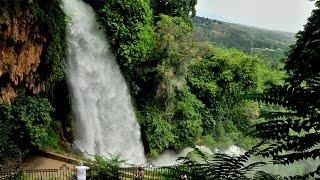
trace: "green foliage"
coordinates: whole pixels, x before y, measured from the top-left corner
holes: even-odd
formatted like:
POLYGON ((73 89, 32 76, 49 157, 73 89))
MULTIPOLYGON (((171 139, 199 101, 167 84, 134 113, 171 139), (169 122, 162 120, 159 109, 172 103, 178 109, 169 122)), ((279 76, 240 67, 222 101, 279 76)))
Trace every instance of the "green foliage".
POLYGON ((280 176, 269 174, 263 171, 259 171, 255 173, 253 178, 251 179, 260 180, 282 180, 284 179, 280 176))
MULTIPOLYGON (((20 161, 22 156, 22 154, 21 150, 14 140, 15 134, 14 129, 15 129, 13 125, 2 117, 1 116, 0 118, 0 135, 1 133, 0 140, 0 169, 5 169, 1 167, 4 166, 10 162, 20 161)), ((2 107, 2 104, 1 106, 1 110, 5 110, 2 112, 6 112, 7 109, 4 109, 7 107, 2 107)), ((0 113, 1 115, 2 116, 2 113, 0 113)))
POLYGON ((199 140, 202 132, 202 117, 200 113, 204 106, 194 95, 189 92, 187 88, 185 88, 185 90, 179 93, 176 98, 175 112, 173 114, 172 120, 176 125, 176 130, 175 128, 176 133, 179 138, 178 137, 176 144, 179 146, 176 148, 181 148, 185 146, 186 145, 193 145, 196 140, 199 140))
POLYGON ((257 118, 259 111, 258 113, 257 105, 246 102, 242 99, 242 96, 249 91, 254 91, 257 87, 258 77, 257 77, 259 61, 258 59, 235 50, 229 50, 215 49, 203 59, 196 62, 190 66, 187 81, 193 94, 206 105, 206 109, 202 112, 204 128, 204 134, 210 134, 219 142, 223 142, 225 146, 232 144, 242 136, 242 132, 248 131, 249 127, 253 125, 253 120, 257 118))
POLYGON ((153 12, 155 16, 160 16, 158 15, 162 14, 175 17, 176 16, 181 17, 188 21, 190 17, 196 16, 195 15, 195 11, 196 13, 195 7, 197 3, 197 0, 177 0, 173 1, 169 0, 150 0, 150 3, 153 10, 153 12))
POLYGON ((257 70, 258 59, 257 59, 235 50, 228 50, 215 49, 210 56, 205 57, 204 59, 193 64, 190 68, 188 76, 188 83, 189 85, 197 96, 200 99, 209 107, 215 108, 217 104, 216 102, 223 101, 230 104, 234 103, 240 100, 241 96, 245 91, 255 87, 257 82, 256 72, 257 70))
POLYGON ((52 91, 56 83, 64 79, 65 77, 64 71, 62 65, 62 61, 65 56, 67 46, 66 37, 66 16, 64 12, 61 7, 62 5, 60 0, 53 0, 49 3, 45 1, 39 0, 34 0, 32 4, 35 11, 36 21, 40 28, 40 32, 44 33, 46 38, 46 43, 42 52, 40 64, 37 71, 40 73, 41 77, 45 82, 47 90, 52 91))
POLYGON ((1 104, 2 111, 1 118, 6 122, 10 122, 15 129, 14 133, 17 139, 18 144, 22 145, 26 145, 27 147, 31 145, 37 147, 45 147, 56 144, 48 144, 48 131, 50 124, 52 120, 50 115, 53 111, 53 109, 49 102, 44 98, 36 98, 29 96, 21 95, 10 105, 1 104))
MULTIPOLYGON (((318 108, 314 99, 318 99, 319 93, 318 89, 320 82, 319 77, 315 76, 307 80, 308 87, 293 87, 289 85, 282 87, 278 87, 267 93, 267 96, 263 97, 263 102, 280 105, 285 108, 285 111, 272 111, 265 115, 267 121, 256 125, 256 129, 254 131, 255 136, 265 141, 267 148, 263 148, 258 154, 267 157, 272 157, 275 163, 288 165, 296 161, 302 160, 313 159, 317 158, 319 149, 317 148, 319 141, 317 132, 319 131, 318 124, 319 114, 317 110, 318 108)), ((313 177, 318 171, 307 174, 303 177, 313 177)))
POLYGON ((124 162, 118 159, 119 158, 114 158, 109 160, 99 156, 96 156, 94 162, 87 164, 86 165, 90 168, 87 177, 88 180, 105 179, 111 179, 116 180, 120 179, 120 164, 124 162))
POLYGON ((286 77, 287 76, 285 71, 277 69, 272 68, 267 65, 268 64, 261 63, 258 65, 257 78, 258 76, 257 82, 257 86, 253 93, 262 93, 266 90, 270 88, 274 85, 282 85, 284 84, 284 80, 286 77))
POLYGON ((137 104, 140 114, 139 118, 144 132, 145 141, 148 146, 150 154, 155 155, 167 148, 181 148, 188 145, 191 145, 200 140, 202 134, 207 134, 212 135, 217 145, 227 146, 235 143, 243 147, 250 148, 256 140, 242 134, 252 126, 259 113, 258 105, 246 102, 242 98, 243 95, 249 92, 263 91, 266 84, 281 84, 281 77, 277 76, 278 71, 271 72, 269 68, 261 62, 258 58, 247 55, 236 50, 227 50, 217 49, 205 43, 194 43, 191 38, 192 28, 183 18, 161 15, 155 26, 155 48, 148 64, 145 69, 146 75, 151 85, 145 87, 141 92, 145 92, 142 97, 138 96, 137 104), (154 134, 156 126, 160 133, 154 134), (265 76, 270 74, 274 75, 269 78, 265 76), (243 141, 239 140, 240 136, 243 141))
POLYGON ((46 141, 48 136, 47 129, 50 125, 51 120, 50 114, 53 110, 49 102, 45 99, 36 99, 32 97, 26 97, 22 96, 17 99, 11 107, 11 114, 15 117, 11 120, 16 121, 17 124, 22 123, 25 129, 25 131, 22 130, 20 133, 29 136, 31 144, 38 147, 43 147, 46 145, 46 141))
POLYGON ((50 124, 52 120, 49 114, 53 112, 53 109, 49 102, 44 98, 37 98, 29 96, 22 94, 10 105, 6 104, 0 104, 0 130, 1 134, 0 143, 0 159, 7 159, 13 158, 18 160, 22 156, 22 152, 25 152, 31 148, 36 147, 36 148, 51 147, 57 147, 57 138, 54 132, 50 128, 50 124))
POLYGON ((316 3, 316 9, 312 13, 311 17, 309 17, 308 22, 305 26, 304 30, 297 34, 297 41, 295 45, 291 49, 288 55, 288 57, 285 61, 285 67, 290 77, 290 82, 293 84, 298 84, 320 72, 319 68, 320 50, 320 3, 318 0, 316 3))
POLYGON ((258 104, 244 101, 242 97, 245 93, 260 91, 268 80, 270 84, 274 83, 268 78, 262 77, 259 75, 269 73, 268 69, 264 69, 259 59, 245 54, 235 50, 229 50, 215 49, 210 46, 190 43, 188 36, 188 26, 181 25, 183 20, 166 16, 162 16, 158 24, 158 29, 157 33, 161 37, 156 46, 158 51, 154 60, 159 59, 157 81, 157 87, 155 96, 144 98, 144 102, 154 102, 148 103, 140 109, 140 117, 143 131, 145 131, 146 141, 149 146, 151 154, 154 155, 166 148, 181 148, 187 145, 191 145, 200 140, 202 134, 212 136, 216 146, 228 146, 234 144, 247 148, 251 147, 256 140, 248 136, 244 135, 255 122, 260 112, 258 104), (205 57, 203 59, 199 58, 199 54, 205 57), (155 127, 159 128, 156 132, 160 132, 155 134, 155 127), (175 28, 180 26, 186 28, 176 29, 175 28), (205 53, 199 49, 205 49, 205 53), (156 98, 152 100, 148 98, 156 98), (161 125, 161 128, 156 125, 161 125))
POLYGON ((189 145, 193 145, 195 141, 199 140, 202 132, 202 118, 199 112, 203 107, 203 104, 196 99, 189 91, 185 91, 176 96, 177 99, 172 101, 165 109, 158 109, 162 106, 157 103, 152 104, 154 105, 147 104, 145 111, 143 113, 139 119, 141 119, 142 130, 146 133, 146 138, 150 153, 151 156, 157 155, 163 150, 168 148, 179 149, 189 145))
POLYGON ((159 151, 169 148, 172 144, 174 144, 177 137, 174 134, 174 125, 165 119, 167 114, 162 114, 158 107, 154 105, 147 105, 146 109, 144 110, 146 111, 143 115, 143 117, 139 117, 143 132, 145 133, 145 136, 150 153, 151 156, 155 156, 158 155, 159 151))
POLYGON ((197 50, 196 46, 191 41, 190 37, 191 33, 191 29, 190 25, 185 22, 182 18, 178 17, 171 17, 162 15, 157 23, 155 27, 156 36, 155 38, 156 42, 155 47, 153 50, 153 54, 150 58, 155 65, 156 63, 156 67, 150 67, 150 71, 154 71, 157 85, 156 90, 156 96, 166 102, 173 98, 174 98, 176 92, 181 90, 185 83, 185 77, 187 72, 188 66, 193 59, 194 55, 197 50))
POLYGON ((192 144, 200 138, 202 130, 202 118, 200 112, 204 105, 190 92, 188 87, 185 83, 185 79, 188 69, 189 64, 195 59, 196 55, 200 52, 200 48, 190 39, 191 31, 190 25, 183 19, 179 17, 170 17, 162 14, 155 27, 155 47, 152 54, 148 59, 148 63, 145 69, 148 85, 141 90, 149 95, 138 96, 138 110, 140 114, 142 129, 145 133, 147 143, 149 147, 150 154, 155 155, 167 148, 181 148, 192 144), (158 134, 154 134, 154 127, 160 128, 159 132, 163 133, 162 135, 158 134))

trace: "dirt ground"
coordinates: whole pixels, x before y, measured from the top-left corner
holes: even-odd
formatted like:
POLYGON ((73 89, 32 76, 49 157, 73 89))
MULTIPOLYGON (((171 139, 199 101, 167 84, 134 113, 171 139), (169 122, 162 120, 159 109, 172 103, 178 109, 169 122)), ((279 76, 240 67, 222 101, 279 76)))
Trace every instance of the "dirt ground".
POLYGON ((24 160, 23 167, 24 170, 37 169, 61 169, 59 168, 65 165, 70 168, 74 168, 76 166, 73 164, 71 164, 64 162, 56 160, 41 156, 37 155, 34 155, 30 156, 24 160))

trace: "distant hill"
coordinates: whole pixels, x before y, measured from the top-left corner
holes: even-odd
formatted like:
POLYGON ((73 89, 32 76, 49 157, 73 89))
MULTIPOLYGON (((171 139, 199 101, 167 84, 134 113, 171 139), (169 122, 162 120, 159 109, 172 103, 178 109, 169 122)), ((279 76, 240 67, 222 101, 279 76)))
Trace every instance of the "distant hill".
POLYGON ((290 45, 295 43, 295 34, 286 32, 278 31, 267 30, 259 28, 236 24, 224 22, 196 16, 193 18, 192 22, 194 26, 194 39, 201 41, 207 41, 211 42, 220 47, 235 48, 242 51, 246 52, 250 54, 255 54, 265 60, 273 67, 277 67, 281 66, 280 62, 279 60, 284 57, 284 55, 290 45))

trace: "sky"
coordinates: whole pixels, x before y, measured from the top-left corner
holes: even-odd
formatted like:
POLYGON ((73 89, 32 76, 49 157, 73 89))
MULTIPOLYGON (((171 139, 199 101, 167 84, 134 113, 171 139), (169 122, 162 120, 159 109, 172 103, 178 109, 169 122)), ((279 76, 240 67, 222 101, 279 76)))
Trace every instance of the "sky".
POLYGON ((196 7, 197 12, 197 16, 205 17, 219 20, 241 24, 263 28, 273 30, 278 30, 290 32, 294 32, 295 33, 303 29, 303 25, 307 23, 307 18, 310 16, 312 11, 315 7, 314 2, 307 0, 198 0, 198 3, 196 7))

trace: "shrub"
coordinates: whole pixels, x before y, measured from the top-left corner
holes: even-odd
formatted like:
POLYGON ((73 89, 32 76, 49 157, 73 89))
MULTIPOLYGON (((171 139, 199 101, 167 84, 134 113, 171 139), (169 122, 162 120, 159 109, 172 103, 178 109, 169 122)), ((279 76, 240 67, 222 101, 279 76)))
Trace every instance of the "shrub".
POLYGON ((37 148, 50 147, 57 147, 57 138, 53 137, 54 132, 50 131, 50 125, 52 120, 50 114, 54 111, 47 99, 28 96, 22 93, 11 105, 5 104, 0 104, 0 131, 3 131, 0 144, 2 150, 6 153, 13 154, 11 155, 15 156, 15 152, 19 152, 19 150, 25 151, 33 147, 37 148), (47 134, 50 133, 51 135, 47 134))
POLYGON ((116 157, 112 159, 104 159, 103 157, 97 156, 96 156, 94 161, 86 165, 90 168, 89 171, 87 179, 89 180, 104 179, 111 179, 116 180, 120 179, 120 164, 124 162, 120 160, 116 157))

